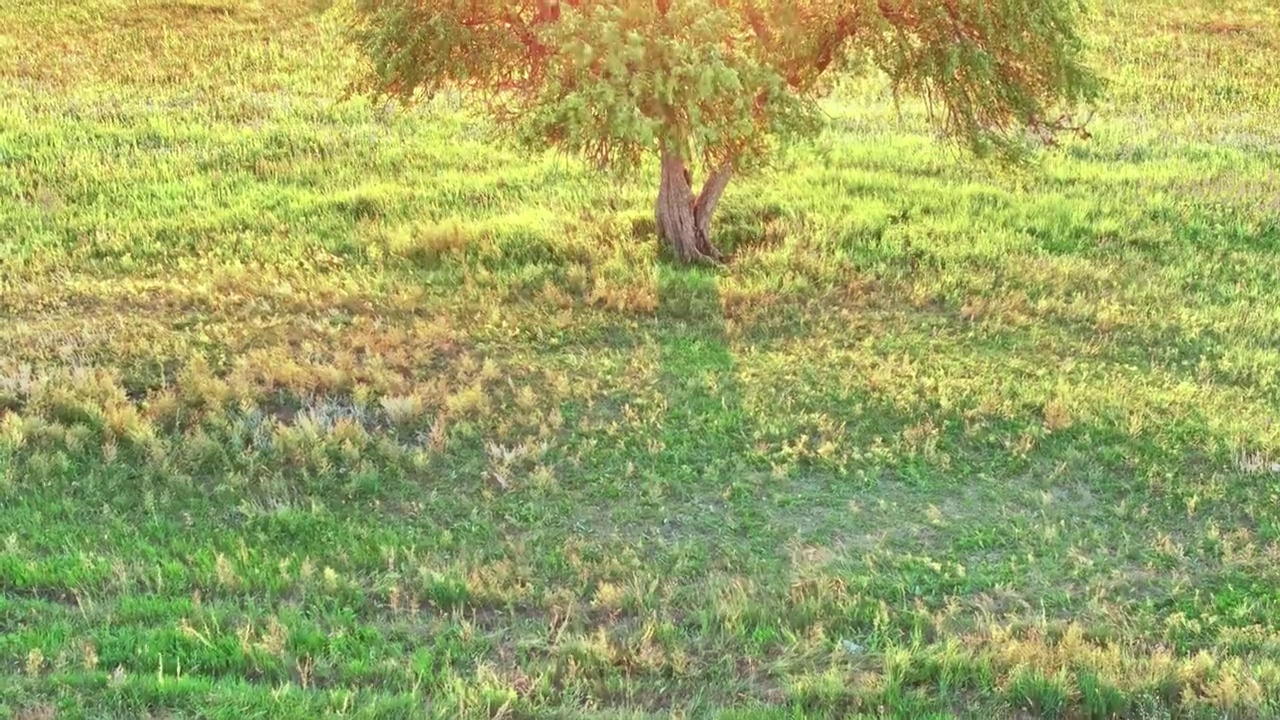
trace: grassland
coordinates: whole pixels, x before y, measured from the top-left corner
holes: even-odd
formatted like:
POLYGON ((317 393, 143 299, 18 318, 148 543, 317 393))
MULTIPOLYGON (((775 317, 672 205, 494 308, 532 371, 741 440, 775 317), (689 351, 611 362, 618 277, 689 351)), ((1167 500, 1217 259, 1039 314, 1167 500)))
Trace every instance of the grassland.
POLYGON ((446 101, 406 113, 339 97, 353 68, 322 8, 294 0, 44 0, 0 3, 0 717, 728 717, 1280 717, 1280 83, 1280 13, 1266 0, 1096 0, 1089 38, 1111 87, 1088 142, 1072 142, 1019 174, 974 164, 930 138, 918 106, 895 107, 877 80, 849 82, 830 104, 830 130, 729 191, 718 232, 734 259, 723 271, 678 269, 658 256, 650 215, 652 178, 613 183, 568 158, 509 150, 446 101))

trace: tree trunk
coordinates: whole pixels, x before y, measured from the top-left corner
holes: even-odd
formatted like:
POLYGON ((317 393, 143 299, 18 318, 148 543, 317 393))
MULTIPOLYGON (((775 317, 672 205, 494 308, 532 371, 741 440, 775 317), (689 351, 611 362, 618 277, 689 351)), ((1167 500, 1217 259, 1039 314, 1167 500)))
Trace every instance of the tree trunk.
POLYGON ((660 239, 669 245, 678 260, 685 263, 719 263, 724 257, 710 241, 711 221, 718 203, 732 177, 732 167, 727 164, 708 177, 700 194, 695 198, 691 184, 691 176, 683 159, 663 148, 661 163, 661 177, 656 206, 656 220, 660 239))

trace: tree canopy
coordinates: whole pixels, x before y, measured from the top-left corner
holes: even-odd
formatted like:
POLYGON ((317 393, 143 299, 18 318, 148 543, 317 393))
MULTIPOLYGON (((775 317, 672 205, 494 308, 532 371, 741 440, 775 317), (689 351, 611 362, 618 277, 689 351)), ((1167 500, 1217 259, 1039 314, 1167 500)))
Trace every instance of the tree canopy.
POLYGON ((832 71, 883 71, 897 91, 925 96, 940 127, 978 151, 1017 151, 1029 137, 1046 136, 1071 124, 1067 111, 1092 97, 1099 83, 1082 62, 1083 45, 1077 29, 1081 0, 348 0, 350 36, 371 61, 370 85, 374 91, 409 101, 456 89, 521 138, 535 145, 553 145, 623 169, 658 150, 715 172, 766 157, 775 139, 816 130, 820 116, 816 104, 832 71))

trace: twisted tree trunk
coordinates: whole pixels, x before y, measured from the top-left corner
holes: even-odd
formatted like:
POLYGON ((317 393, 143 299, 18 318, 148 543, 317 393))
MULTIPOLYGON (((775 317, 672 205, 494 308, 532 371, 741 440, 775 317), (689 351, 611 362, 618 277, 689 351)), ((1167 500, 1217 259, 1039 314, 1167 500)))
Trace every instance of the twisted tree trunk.
POLYGON ((710 241, 711 221, 719 201, 728 185, 732 175, 732 167, 728 163, 708 176, 699 195, 695 197, 693 193, 691 175, 683 159, 663 148, 661 162, 661 177, 656 206, 656 221, 660 239, 669 245, 678 260, 685 263, 719 263, 724 257, 710 241))

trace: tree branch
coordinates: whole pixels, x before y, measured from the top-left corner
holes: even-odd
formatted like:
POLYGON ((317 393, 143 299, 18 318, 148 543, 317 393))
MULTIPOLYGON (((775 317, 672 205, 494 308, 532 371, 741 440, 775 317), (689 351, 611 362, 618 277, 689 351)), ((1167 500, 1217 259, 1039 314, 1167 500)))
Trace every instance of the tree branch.
POLYGON ((700 226, 704 221, 708 224, 716 208, 732 177, 733 171, 732 164, 727 162, 711 174, 705 182, 703 188, 695 202, 694 207, 700 226))
POLYGON ((731 162, 727 162, 711 173, 705 182, 702 190, 694 202, 693 211, 695 226, 695 237, 700 251, 717 261, 722 259, 721 253, 710 241, 711 222, 716 208, 732 177, 733 167, 731 162))

